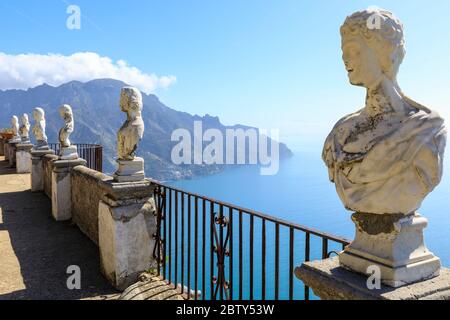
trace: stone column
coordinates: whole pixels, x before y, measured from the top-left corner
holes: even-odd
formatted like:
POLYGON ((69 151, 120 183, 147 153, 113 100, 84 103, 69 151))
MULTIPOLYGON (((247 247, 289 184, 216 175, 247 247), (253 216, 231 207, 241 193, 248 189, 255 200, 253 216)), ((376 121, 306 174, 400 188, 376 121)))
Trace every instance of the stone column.
POLYGON ((155 236, 157 229, 157 221, 153 199, 154 186, 148 179, 136 182, 128 182, 124 183, 110 182, 106 184, 107 192, 99 204, 99 240, 101 267, 101 271, 114 287, 121 291, 136 282, 139 274, 155 266, 156 262, 152 255, 155 244, 155 236))
POLYGON ((34 148, 31 152, 31 160, 32 164, 31 177, 31 191, 33 192, 44 191, 44 186, 43 157, 48 154, 52 155, 56 152, 50 149, 46 150, 34 150, 34 148))
POLYGON ((52 215, 56 221, 63 221, 71 219, 71 178, 70 180, 71 170, 75 167, 81 165, 86 166, 86 160, 79 158, 72 160, 57 160, 53 161, 52 184, 52 215))
POLYGON ((16 151, 16 169, 17 173, 31 173, 31 150, 33 146, 31 143, 20 143, 16 145, 17 150, 16 151))

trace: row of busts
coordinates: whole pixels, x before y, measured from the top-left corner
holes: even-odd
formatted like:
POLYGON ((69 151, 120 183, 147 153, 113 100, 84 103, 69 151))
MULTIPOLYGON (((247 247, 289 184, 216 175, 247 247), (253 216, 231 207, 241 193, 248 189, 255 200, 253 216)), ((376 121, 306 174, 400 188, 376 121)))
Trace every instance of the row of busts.
MULTIPOLYGON (((144 124, 141 113, 142 113, 143 105, 141 92, 137 89, 132 87, 125 87, 121 89, 120 102, 120 107, 121 111, 127 114, 127 119, 118 132, 117 151, 119 161, 126 162, 136 160, 135 152, 144 132, 144 124)), ((59 113, 65 124, 59 131, 59 141, 61 148, 60 158, 66 160, 71 159, 77 156, 76 147, 72 145, 69 138, 74 129, 74 119, 72 109, 70 105, 64 104, 59 109, 59 113)), ((36 140, 34 150, 44 150, 48 149, 48 140, 45 130, 46 126, 45 111, 39 107, 33 110, 33 117, 35 121, 32 132, 36 140)), ((30 144, 30 126, 28 114, 23 114, 21 118, 21 124, 19 127, 19 118, 15 115, 11 118, 12 129, 14 136, 9 142, 30 144)))
MULTIPOLYGON (((43 108, 38 107, 33 110, 33 116, 35 123, 32 129, 32 132, 36 140, 36 143, 34 147, 35 150, 45 150, 49 148, 48 144, 48 140, 45 129, 46 129, 46 125, 45 112, 43 108)), ((24 113, 21 117, 21 123, 19 127, 19 118, 14 114, 11 120, 12 129, 14 137, 9 142, 15 143, 30 144, 30 124, 28 114, 24 113)), ((61 129, 59 135, 59 141, 61 146, 61 150, 72 147, 69 138, 70 135, 73 131, 74 125, 72 109, 70 106, 65 104, 59 108, 59 112, 65 123, 65 124, 61 129)))

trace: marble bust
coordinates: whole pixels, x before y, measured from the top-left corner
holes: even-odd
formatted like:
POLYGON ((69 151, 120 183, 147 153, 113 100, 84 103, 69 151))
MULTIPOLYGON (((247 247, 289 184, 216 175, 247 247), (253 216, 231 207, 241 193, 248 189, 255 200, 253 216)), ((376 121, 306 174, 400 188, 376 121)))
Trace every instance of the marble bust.
POLYGON ((142 139, 144 131, 144 123, 141 114, 143 106, 141 92, 135 88, 129 87, 122 88, 120 99, 120 105, 121 111, 127 113, 127 118, 118 132, 118 142, 117 151, 119 160, 135 160, 135 152, 141 139, 142 139))
POLYGON ((446 132, 443 119, 435 112, 407 97, 401 90, 396 78, 399 67, 405 55, 403 29, 401 22, 390 13, 383 10, 365 10, 348 17, 341 29, 343 58, 351 85, 366 87, 367 93, 364 108, 346 116, 337 122, 326 140, 323 152, 323 158, 328 168, 330 180, 335 183, 338 195, 347 209, 358 212, 381 214, 412 214, 419 208, 423 200, 439 183, 442 176, 443 158, 446 141, 446 132), (381 23, 379 29, 370 29, 367 25, 367 20, 375 14, 381 23))
POLYGON ((425 247, 423 232, 429 221, 416 212, 424 199, 440 182, 442 176, 444 151, 446 143, 446 130, 443 119, 435 112, 407 97, 402 91, 397 81, 397 73, 405 55, 405 45, 402 23, 390 12, 380 9, 369 9, 354 13, 346 19, 341 28, 343 58, 350 84, 366 88, 365 107, 344 117, 338 121, 326 139, 322 156, 328 170, 330 180, 334 183, 338 194, 346 209, 353 211, 352 219, 356 226, 355 239, 339 255, 340 266, 365 275, 369 267, 378 266, 382 283, 395 287, 424 280, 439 275, 441 266, 440 259, 425 247), (376 27, 368 22, 377 21, 376 27))
POLYGON ((20 142, 21 140, 21 138, 19 134, 19 121, 17 116, 15 115, 13 115, 11 119, 11 128, 13 132, 13 138, 10 139, 11 142, 20 142))
POLYGON ((71 144, 70 136, 74 130, 74 119, 72 109, 70 105, 64 104, 59 109, 59 113, 62 119, 64 120, 65 124, 59 131, 59 141, 61 149, 60 152, 60 160, 73 160, 78 159, 77 147, 71 144))
POLYGON ((125 87, 121 89, 120 102, 120 108, 122 112, 126 113, 127 118, 119 130, 117 136, 117 153, 118 157, 117 161, 120 166, 114 176, 116 181, 125 182, 138 181, 144 179, 144 161, 141 157, 136 157, 135 153, 142 138, 144 133, 144 123, 142 118, 142 114, 143 105, 141 92, 137 88, 129 87, 125 87))
POLYGON ((19 130, 20 132, 21 141, 26 143, 29 142, 30 142, 29 133, 30 129, 30 125, 29 121, 28 114, 24 113, 21 118, 21 125, 19 130))
POLYGON ((45 131, 46 127, 45 112, 42 108, 38 107, 33 110, 33 117, 35 121, 35 125, 33 127, 32 131, 36 139, 36 149, 48 149, 48 139, 45 131))

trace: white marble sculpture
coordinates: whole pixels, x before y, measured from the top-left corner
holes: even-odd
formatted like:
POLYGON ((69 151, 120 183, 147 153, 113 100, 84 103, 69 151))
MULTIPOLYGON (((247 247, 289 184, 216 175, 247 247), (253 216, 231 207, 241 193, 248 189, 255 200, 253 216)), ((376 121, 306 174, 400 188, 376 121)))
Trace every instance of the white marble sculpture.
POLYGON ((45 131, 46 129, 45 111, 41 108, 40 109, 39 107, 34 109, 33 113, 33 117, 35 121, 35 125, 33 127, 32 131, 34 135, 36 140, 36 144, 35 149, 38 150, 47 150, 48 148, 48 139, 45 131))
POLYGON ((72 109, 70 105, 64 104, 59 108, 59 112, 65 123, 65 125, 60 129, 59 134, 59 141, 61 149, 60 152, 60 160, 73 160, 79 158, 77 151, 77 147, 71 144, 70 137, 74 129, 74 119, 72 109))
POLYGON ((141 115, 143 106, 141 93, 138 89, 131 87, 125 87, 121 89, 120 104, 121 111, 127 113, 127 119, 118 132, 117 138, 118 140, 117 149, 118 157, 117 161, 120 166, 114 176, 116 181, 123 182, 138 181, 144 179, 144 161, 141 157, 136 157, 135 153, 139 143, 143 136, 144 130, 144 123, 141 115))
POLYGON ((13 132, 13 136, 10 140, 10 142, 16 142, 16 143, 21 141, 21 138, 19 134, 19 121, 17 116, 15 115, 13 115, 11 119, 11 128, 13 132))
POLYGON ((341 29, 343 58, 351 84, 367 88, 365 107, 339 120, 326 140, 322 156, 328 168, 330 180, 335 183, 337 192, 346 209, 357 212, 352 218, 358 228, 355 240, 341 257, 343 264, 357 271, 365 272, 366 263, 352 258, 358 255, 392 267, 383 273, 385 283, 396 286, 435 275, 439 269, 439 260, 428 251, 423 243, 422 232, 427 220, 416 213, 425 197, 439 184, 442 176, 443 158, 446 141, 446 132, 443 119, 436 113, 405 96, 398 85, 396 77, 401 63, 405 55, 403 29, 401 22, 390 12, 380 9, 359 11, 347 18, 341 29), (422 262, 422 270, 410 268, 400 277, 400 270, 405 271, 413 260, 422 262), (411 232, 401 246, 399 238, 406 236, 406 232, 411 232), (377 224, 386 225, 375 230, 377 224), (393 230, 388 224, 394 224, 393 230))
POLYGON ((19 130, 21 139, 21 142, 26 143, 30 143, 29 130, 30 132, 30 125, 29 121, 28 114, 24 113, 21 118, 21 125, 19 130))

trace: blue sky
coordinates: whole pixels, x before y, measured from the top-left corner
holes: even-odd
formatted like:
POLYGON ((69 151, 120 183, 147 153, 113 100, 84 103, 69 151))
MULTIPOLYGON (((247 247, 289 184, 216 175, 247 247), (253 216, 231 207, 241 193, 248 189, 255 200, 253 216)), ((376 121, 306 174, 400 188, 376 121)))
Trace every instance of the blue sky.
POLYGON ((338 118, 364 105, 364 89, 350 86, 341 59, 339 28, 346 16, 357 10, 374 5, 393 11, 404 23, 407 55, 400 70, 399 81, 405 93, 414 99, 440 112, 445 116, 450 117, 450 37, 449 0, 423 1, 419 0, 373 1, 351 0, 318 1, 282 0, 227 1, 211 0, 141 0, 116 1, 96 0, 61 1, 1 0, 0 5, 1 52, 10 55, 29 53, 45 55, 51 53, 66 55, 87 51, 116 60, 124 60, 144 73, 175 76, 177 81, 166 88, 157 88, 155 92, 164 103, 176 109, 193 113, 218 115, 225 124, 243 123, 266 128, 279 128, 282 140, 295 144, 322 138, 338 118), (82 13, 82 30, 67 30, 66 25, 68 3, 78 5, 82 13))

